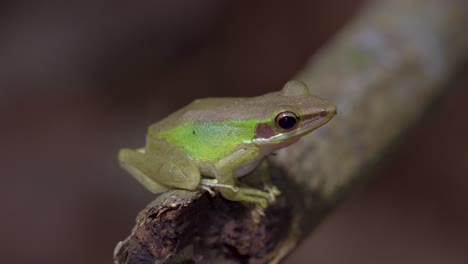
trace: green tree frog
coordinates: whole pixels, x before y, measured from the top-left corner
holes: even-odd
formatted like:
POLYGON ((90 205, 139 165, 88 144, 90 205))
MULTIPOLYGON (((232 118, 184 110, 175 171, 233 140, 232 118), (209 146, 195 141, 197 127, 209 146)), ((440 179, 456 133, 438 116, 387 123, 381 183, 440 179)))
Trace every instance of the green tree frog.
POLYGON ((119 156, 120 165, 125 169, 152 193, 159 193, 175 188, 190 190, 204 189, 212 193, 217 190, 225 198, 232 201, 252 202, 264 207, 273 202, 279 191, 275 186, 267 186, 263 189, 239 186, 235 178, 246 175, 256 168, 265 156, 277 150, 291 145, 307 134, 327 123, 336 113, 336 106, 310 94, 306 85, 298 81, 289 81, 281 91, 269 93, 261 96, 248 98, 214 98, 198 99, 149 127, 145 147, 138 149, 120 149, 119 156))

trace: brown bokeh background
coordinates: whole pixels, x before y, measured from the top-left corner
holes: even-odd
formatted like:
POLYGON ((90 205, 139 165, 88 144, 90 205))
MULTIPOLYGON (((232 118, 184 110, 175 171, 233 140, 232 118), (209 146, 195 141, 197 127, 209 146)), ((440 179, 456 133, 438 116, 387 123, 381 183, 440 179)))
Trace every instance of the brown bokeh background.
MULTIPOLYGON (((353 14, 362 2, 357 0, 349 1, 229 1, 225 0, 128 2, 124 1, 48 1, 5 1, 0 4, 0 67, 1 164, 0 196, 2 208, 0 222, 0 245, 3 263, 111 263, 114 245, 129 234, 137 213, 154 197, 117 166, 116 153, 120 147, 140 147, 143 143, 147 126, 194 99, 209 96, 252 96, 279 89, 353 14)), ((374 172, 375 178, 342 204, 289 259, 286 263, 468 263, 468 161, 468 124, 466 116, 468 109, 468 80, 465 68, 447 87, 447 91, 416 126, 408 132, 374 172)))

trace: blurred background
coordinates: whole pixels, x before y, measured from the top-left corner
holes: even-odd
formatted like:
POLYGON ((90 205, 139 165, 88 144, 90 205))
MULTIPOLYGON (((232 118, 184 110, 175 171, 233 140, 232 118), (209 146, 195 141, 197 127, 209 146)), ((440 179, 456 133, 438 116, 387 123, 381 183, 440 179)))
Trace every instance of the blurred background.
MULTIPOLYGON (((2 176, 0 180, 0 246, 3 263, 111 263, 114 245, 129 234, 137 215, 154 197, 119 167, 116 156, 119 147, 142 147, 147 126, 196 98, 211 96, 253 96, 279 89, 363 4, 358 0, 230 1, 226 0, 114 2, 94 1, 47 1, 3 1, 0 5, 0 139, 2 176)), ((286 263, 468 263, 468 257, 468 138, 468 88, 468 66, 447 85, 446 92, 432 107, 424 118, 405 135, 400 143, 376 170, 374 180, 359 190, 328 217, 312 236, 288 259, 286 263)))

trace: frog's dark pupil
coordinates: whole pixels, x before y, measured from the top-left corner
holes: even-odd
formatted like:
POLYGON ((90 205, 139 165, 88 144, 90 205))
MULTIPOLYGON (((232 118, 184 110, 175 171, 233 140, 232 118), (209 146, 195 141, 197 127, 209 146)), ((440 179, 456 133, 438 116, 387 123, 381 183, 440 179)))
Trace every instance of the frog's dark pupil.
POLYGON ((290 129, 294 127, 295 126, 297 121, 296 118, 295 118, 291 116, 285 116, 281 118, 280 118, 278 122, 279 126, 283 129, 290 129))

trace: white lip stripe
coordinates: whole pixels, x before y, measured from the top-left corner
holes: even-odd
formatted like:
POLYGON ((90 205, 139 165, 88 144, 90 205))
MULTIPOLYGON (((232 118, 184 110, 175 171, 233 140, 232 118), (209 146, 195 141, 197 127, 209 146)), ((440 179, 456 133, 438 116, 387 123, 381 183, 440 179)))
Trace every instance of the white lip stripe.
POLYGON ((271 137, 269 138, 257 138, 250 141, 254 143, 255 144, 259 145, 266 144, 270 144, 275 142, 279 142, 286 139, 292 138, 296 136, 300 135, 306 131, 311 131, 314 129, 309 129, 305 128, 303 129, 299 129, 291 132, 279 134, 271 137))

